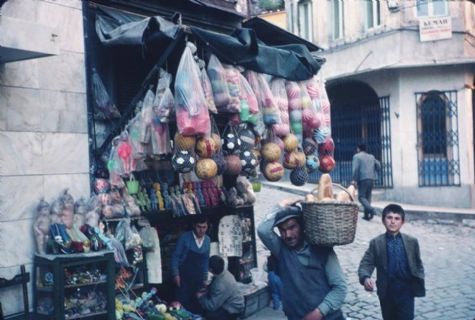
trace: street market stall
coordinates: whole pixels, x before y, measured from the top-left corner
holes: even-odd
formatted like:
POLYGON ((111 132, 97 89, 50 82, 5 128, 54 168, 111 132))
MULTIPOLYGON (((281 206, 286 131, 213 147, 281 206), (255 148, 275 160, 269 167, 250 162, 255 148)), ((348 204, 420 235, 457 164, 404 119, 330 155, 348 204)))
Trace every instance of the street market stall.
POLYGON ((94 316, 100 301, 103 310, 110 310, 111 296, 116 292, 115 315, 117 319, 159 319, 173 316, 178 319, 199 319, 176 302, 171 278, 170 259, 178 238, 198 217, 207 216, 212 253, 227 258, 227 268, 243 286, 246 295, 260 300, 255 307, 246 309, 243 315, 247 316, 265 305, 264 288, 243 285, 252 281, 251 270, 257 266, 253 203, 262 177, 270 181, 279 181, 288 168, 291 182, 298 186, 305 184, 311 171, 330 172, 334 166, 330 119, 330 107, 323 80, 316 76, 323 62, 311 54, 305 45, 297 44, 270 46, 263 43, 252 29, 237 28, 230 34, 204 28, 183 23, 180 13, 167 17, 141 15, 92 3, 85 5, 87 44, 88 92, 92 198, 75 200, 65 192, 52 206, 43 202, 38 206, 37 235, 38 251, 36 280, 35 312, 41 315, 64 314, 65 320, 94 316), (48 288, 57 285, 66 276, 72 287, 105 284, 104 290, 84 289, 82 295, 65 290, 60 301, 53 301, 48 288), (105 251, 114 252, 115 276, 109 265, 110 257, 89 262, 90 254, 105 251), (57 210, 56 221, 41 221, 41 210, 57 210), (55 259, 52 255, 71 255, 71 263, 55 259))

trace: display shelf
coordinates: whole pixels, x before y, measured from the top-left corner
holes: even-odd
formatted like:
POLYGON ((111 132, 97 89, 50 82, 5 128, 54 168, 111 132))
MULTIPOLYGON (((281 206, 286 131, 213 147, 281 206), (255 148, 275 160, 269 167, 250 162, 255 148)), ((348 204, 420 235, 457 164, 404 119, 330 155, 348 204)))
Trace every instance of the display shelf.
POLYGON ((114 253, 110 251, 100 251, 97 252, 57 255, 35 255, 33 273, 34 309, 35 319, 41 320, 45 319, 52 320, 79 319, 87 319, 115 320, 114 290, 115 268, 114 253), (79 283, 67 283, 74 280, 79 283), (90 278, 80 278, 86 276, 90 278))
POLYGON ((63 287, 67 289, 76 288, 89 286, 102 285, 100 284, 105 284, 108 282, 105 280, 101 281, 100 281, 88 283, 78 284, 70 285, 66 285, 63 287))

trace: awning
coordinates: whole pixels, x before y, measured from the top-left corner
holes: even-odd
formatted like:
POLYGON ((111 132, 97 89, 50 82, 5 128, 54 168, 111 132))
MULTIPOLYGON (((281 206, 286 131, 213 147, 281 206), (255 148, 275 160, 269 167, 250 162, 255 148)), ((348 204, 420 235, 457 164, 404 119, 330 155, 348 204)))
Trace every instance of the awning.
POLYGON ((268 45, 273 46, 285 45, 290 43, 295 44, 301 44, 307 47, 309 51, 320 51, 323 49, 316 45, 285 30, 259 17, 255 17, 243 22, 242 26, 248 28, 253 29, 256 33, 258 38, 268 45))
POLYGON ((165 39, 175 41, 180 30, 186 30, 199 41, 201 45, 205 47, 225 63, 243 66, 248 69, 295 81, 306 80, 318 72, 324 60, 313 57, 306 45, 300 44, 290 44, 279 46, 270 46, 259 40, 254 30, 246 28, 236 29, 234 33, 230 35, 215 32, 196 27, 185 28, 158 16, 144 18, 140 20, 136 18, 124 18, 125 13, 117 14, 116 10, 100 9, 96 19, 96 31, 103 45, 108 46, 122 45, 135 46, 153 45, 154 42, 165 39), (111 15, 110 11, 116 11, 111 15))

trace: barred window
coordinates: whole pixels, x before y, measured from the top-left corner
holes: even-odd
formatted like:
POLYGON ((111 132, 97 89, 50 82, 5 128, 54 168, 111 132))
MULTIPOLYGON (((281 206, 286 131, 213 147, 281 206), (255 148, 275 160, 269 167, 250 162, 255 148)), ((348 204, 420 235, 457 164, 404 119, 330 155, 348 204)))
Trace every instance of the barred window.
POLYGON ((458 122, 457 99, 456 91, 448 91, 444 92, 436 91, 431 91, 422 93, 416 93, 417 114, 418 118, 417 124, 418 140, 417 147, 418 151, 419 186, 437 186, 460 185, 460 168, 458 138, 458 122))

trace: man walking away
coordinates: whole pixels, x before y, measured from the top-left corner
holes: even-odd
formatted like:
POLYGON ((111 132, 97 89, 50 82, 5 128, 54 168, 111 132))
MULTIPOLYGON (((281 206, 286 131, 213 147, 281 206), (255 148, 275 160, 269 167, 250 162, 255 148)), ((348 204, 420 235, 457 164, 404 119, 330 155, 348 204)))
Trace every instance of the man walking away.
POLYGON ((374 209, 371 205, 371 199, 374 182, 377 178, 377 175, 381 168, 380 162, 372 155, 367 153, 365 144, 360 144, 357 148, 357 153, 353 156, 352 163, 352 175, 353 179, 352 184, 357 184, 358 194, 358 198, 364 209, 364 220, 370 220, 373 218, 375 212, 374 209))

